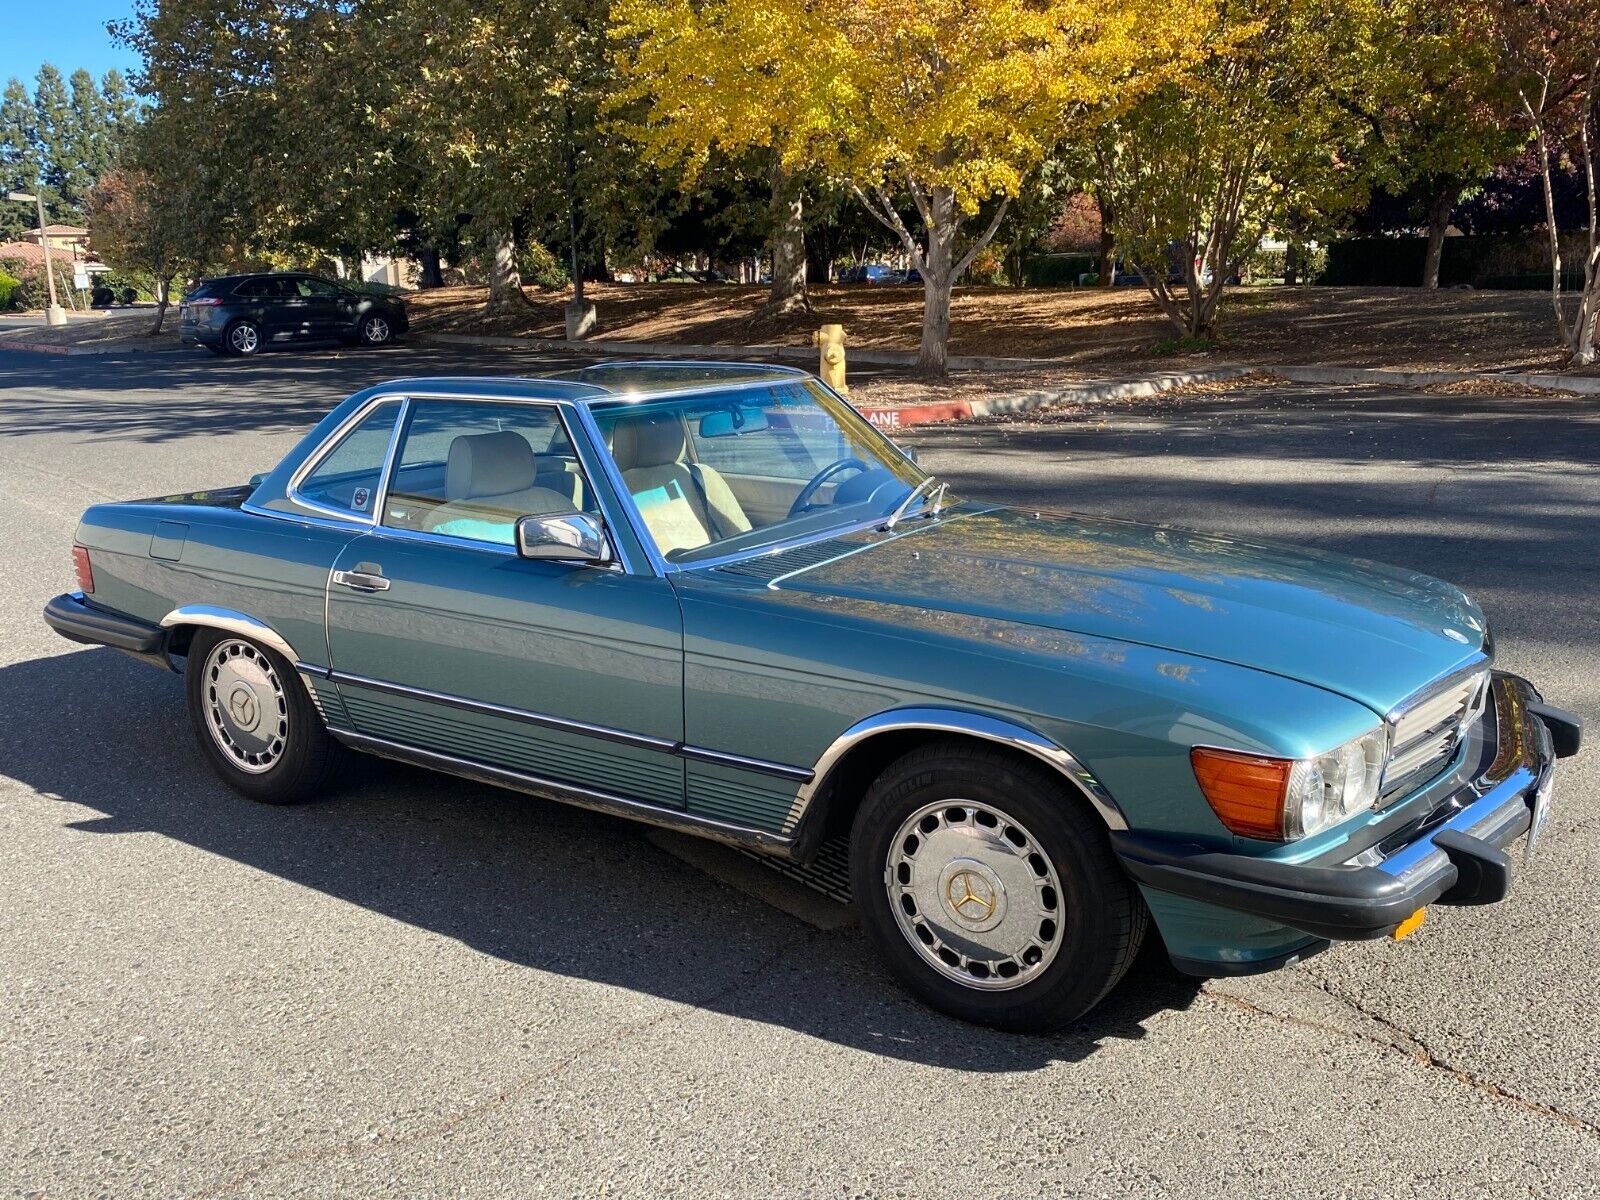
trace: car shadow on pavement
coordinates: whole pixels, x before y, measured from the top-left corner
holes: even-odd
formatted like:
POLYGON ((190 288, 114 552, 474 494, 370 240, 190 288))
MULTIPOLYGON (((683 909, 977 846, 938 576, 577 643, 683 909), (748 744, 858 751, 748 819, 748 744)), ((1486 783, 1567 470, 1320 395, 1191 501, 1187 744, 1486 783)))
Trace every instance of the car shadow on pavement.
POLYGON ((651 845, 634 823, 357 755, 342 789, 323 802, 284 808, 249 803, 214 779, 193 744, 179 681, 105 648, 24 661, 0 669, 0 773, 72 808, 61 824, 86 835, 158 834, 468 945, 479 952, 533 970, 592 980, 751 1021, 773 1024, 873 1053, 975 1073, 1018 1072, 1091 1057, 1105 1042, 1145 1037, 1146 1022, 1194 1002, 1200 982, 1172 972, 1154 937, 1124 983, 1081 1023, 1050 1038, 1007 1035, 945 1019, 902 994, 879 968, 859 928, 818 931, 701 873, 651 845), (563 911, 550 918, 549 895, 562 896, 563 911))

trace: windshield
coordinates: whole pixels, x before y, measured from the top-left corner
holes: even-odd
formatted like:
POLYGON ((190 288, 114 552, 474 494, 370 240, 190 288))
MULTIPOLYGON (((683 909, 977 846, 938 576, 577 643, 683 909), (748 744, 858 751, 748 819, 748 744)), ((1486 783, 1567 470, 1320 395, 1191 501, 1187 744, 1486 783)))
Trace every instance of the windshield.
MULTIPOLYGON (((847 405, 814 381, 797 379, 760 387, 742 387, 719 393, 595 404, 593 412, 645 525, 664 559, 681 564, 715 558, 814 532, 890 518, 929 477, 847 405)), ((924 486, 905 514, 917 513, 939 490, 924 486)))

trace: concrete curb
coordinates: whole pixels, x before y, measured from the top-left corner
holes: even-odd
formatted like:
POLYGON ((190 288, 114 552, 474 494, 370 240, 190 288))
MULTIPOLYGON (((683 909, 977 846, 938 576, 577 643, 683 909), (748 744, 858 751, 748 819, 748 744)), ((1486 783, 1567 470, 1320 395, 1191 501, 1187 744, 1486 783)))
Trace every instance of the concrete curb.
POLYGON ((1464 382, 1507 383, 1539 391, 1567 391, 1585 395, 1600 395, 1600 377, 1485 371, 1407 371, 1378 368, 1350 368, 1307 366, 1278 366, 1258 368, 1296 382, 1333 385, 1383 385, 1411 388, 1464 382))
POLYGON ((1230 366, 1194 371, 1171 371, 1121 379, 1089 381, 1056 387, 1009 393, 989 398, 899 406, 859 404, 855 407, 876 426, 884 429, 1021 412, 1067 404, 1095 404, 1118 400, 1153 396, 1177 387, 1236 378, 1251 373, 1253 368, 1230 366))

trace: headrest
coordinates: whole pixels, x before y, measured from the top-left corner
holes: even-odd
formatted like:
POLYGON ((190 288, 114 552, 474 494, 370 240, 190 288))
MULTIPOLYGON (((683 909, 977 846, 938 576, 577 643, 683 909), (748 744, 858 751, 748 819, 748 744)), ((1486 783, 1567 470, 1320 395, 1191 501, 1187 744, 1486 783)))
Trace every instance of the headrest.
POLYGON ((462 500, 523 491, 533 486, 536 472, 536 459, 529 442, 515 431, 500 431, 476 435, 460 435, 453 439, 448 450, 445 491, 447 500, 462 500))
POLYGON ((618 421, 613 430, 612 444, 613 456, 619 468, 625 471, 667 465, 682 461, 686 447, 683 424, 675 413, 627 417, 618 421))

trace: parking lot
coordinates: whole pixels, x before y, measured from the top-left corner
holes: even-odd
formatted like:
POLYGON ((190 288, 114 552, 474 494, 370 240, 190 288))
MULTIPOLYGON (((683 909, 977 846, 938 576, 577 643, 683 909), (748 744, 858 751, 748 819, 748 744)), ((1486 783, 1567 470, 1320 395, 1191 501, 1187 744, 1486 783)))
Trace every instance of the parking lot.
MULTIPOLYGON (((1287 973, 1199 984, 1148 958, 1082 1025, 1052 1039, 1002 1035, 937 1016, 895 991, 854 926, 818 927, 666 852, 640 826, 371 760, 335 800, 289 810, 248 805, 213 779, 190 738, 179 677, 58 639, 38 617, 45 599, 72 586, 68 551, 78 513, 89 503, 235 483, 271 466, 337 399, 380 379, 416 373, 528 373, 561 365, 548 355, 408 350, 281 354, 241 363, 195 353, 72 358, 0 353, 0 1196, 140 1196, 1600 1196, 1600 754, 1563 762, 1547 839, 1508 902, 1488 909, 1436 909, 1411 939, 1340 946, 1287 973)), ((1152 400, 1073 420, 929 428, 906 434, 924 465, 965 495, 1288 539, 1411 566, 1461 583, 1488 612, 1502 665, 1530 677, 1553 702, 1600 723, 1600 412, 1591 401, 1261 388, 1224 395, 1152 400)))

